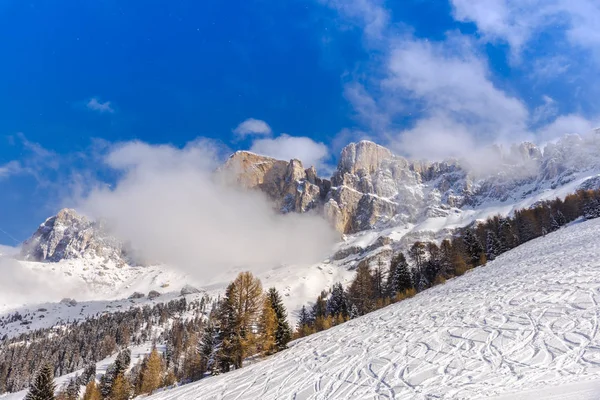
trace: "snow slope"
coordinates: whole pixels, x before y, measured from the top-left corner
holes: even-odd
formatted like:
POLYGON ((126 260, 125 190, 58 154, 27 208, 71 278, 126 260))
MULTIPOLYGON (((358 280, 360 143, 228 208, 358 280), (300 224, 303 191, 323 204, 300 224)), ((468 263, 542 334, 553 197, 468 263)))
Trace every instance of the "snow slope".
POLYGON ((563 398, 590 398, 599 386, 595 380, 600 380, 600 340, 598 319, 600 294, 600 219, 571 225, 543 238, 536 239, 461 277, 424 292, 410 299, 296 342, 291 348, 257 364, 152 396, 155 400, 194 399, 371 399, 378 398, 411 399, 440 398, 465 399, 510 394, 509 399, 550 396, 564 392, 563 398), (548 388, 555 385, 563 392, 554 392, 548 388))

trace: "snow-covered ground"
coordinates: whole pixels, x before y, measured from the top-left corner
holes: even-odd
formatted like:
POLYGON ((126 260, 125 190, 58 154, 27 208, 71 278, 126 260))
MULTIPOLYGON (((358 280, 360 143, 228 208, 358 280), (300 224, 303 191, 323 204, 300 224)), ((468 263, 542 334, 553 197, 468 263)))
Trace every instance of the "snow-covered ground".
POLYGON ((575 224, 521 246, 503 255, 493 262, 402 302, 298 341, 291 348, 264 361, 236 371, 163 392, 150 398, 158 400, 191 399, 372 399, 376 398, 415 399, 438 398, 467 399, 506 395, 500 399, 539 398, 600 398, 600 339, 598 321, 600 293, 600 219, 575 224))

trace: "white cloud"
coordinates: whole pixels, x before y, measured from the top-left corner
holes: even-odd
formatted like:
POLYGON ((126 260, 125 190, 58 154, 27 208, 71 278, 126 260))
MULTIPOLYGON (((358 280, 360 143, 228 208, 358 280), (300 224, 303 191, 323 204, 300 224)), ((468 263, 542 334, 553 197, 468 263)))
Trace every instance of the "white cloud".
POLYGON ((247 136, 254 135, 258 135, 267 136, 272 133, 272 129, 265 121, 252 118, 249 118, 238 125, 233 131, 237 136, 242 138, 247 136))
POLYGON ((383 84, 391 91, 403 91, 407 97, 424 103, 425 109, 423 113, 427 119, 443 116, 445 121, 450 120, 453 125, 461 125, 471 133, 480 139, 501 138, 509 138, 522 135, 526 130, 526 124, 528 113, 526 106, 518 99, 510 96, 495 86, 490 80, 488 67, 472 49, 468 42, 464 43, 464 39, 458 37, 456 45, 451 39, 443 43, 437 43, 411 38, 394 41, 391 47, 388 65, 388 75, 383 84))
POLYGON ((17 174, 22 171, 22 167, 18 161, 11 161, 3 165, 0 165, 0 180, 14 175, 17 174))
POLYGON ((383 6, 383 0, 355 0, 351 1, 345 0, 320 0, 322 4, 335 9, 352 23, 356 24, 362 27, 368 39, 374 42, 383 39, 386 31, 390 22, 390 16, 388 12, 383 6))
POLYGON ((540 141, 550 141, 567 134, 586 134, 599 127, 600 127, 600 119, 592 121, 580 115, 573 114, 559 116, 551 122, 540 128, 537 133, 540 141))
MULTIPOLYGON (((555 135, 566 129, 565 123, 575 123, 580 130, 593 125, 582 117, 558 117, 558 104, 547 96, 541 106, 531 112, 524 101, 499 86, 492 75, 480 41, 456 32, 448 32, 444 41, 433 41, 417 38, 392 23, 390 14, 379 1, 354 0, 345 2, 331 1, 325 3, 339 12, 346 20, 363 28, 366 49, 370 54, 370 63, 360 65, 354 81, 347 84, 343 93, 354 107, 359 121, 370 129, 370 133, 401 154, 416 158, 466 157, 476 165, 480 161, 473 159, 484 153, 490 143, 505 144, 555 135), (408 129, 398 129, 395 123, 408 120, 413 123, 408 129), (373 15, 379 15, 377 29, 369 28, 373 15)), ((566 0, 540 1, 489 0, 485 2, 453 0, 455 18, 462 21, 475 21, 484 41, 504 41, 510 44, 516 57, 545 23, 568 23, 570 37, 576 36, 574 20, 580 19, 582 29, 589 29, 592 15, 599 15, 590 1, 584 0, 571 9, 567 17, 556 12, 566 7, 566 0)), ((563 74, 571 67, 567 59, 554 57, 552 65, 542 71, 546 74, 563 74)), ((595 40, 596 32, 586 38, 588 49, 595 40)), ((584 40, 578 38, 578 44, 584 46, 584 40)))
POLYGON ((326 165, 326 161, 329 157, 329 151, 326 145, 322 143, 314 141, 307 137, 297 137, 283 134, 275 138, 258 139, 253 142, 250 151, 275 158, 284 160, 299 159, 305 167, 315 166, 316 170, 329 169, 326 165))
POLYGON ((551 120, 555 118, 558 114, 558 107, 554 99, 546 95, 542 96, 543 103, 534 109, 531 119, 531 122, 535 124, 538 123, 546 123, 551 120))
POLYGON ((594 0, 491 0, 487 1, 451 0, 454 8, 454 17, 459 21, 475 23, 483 38, 489 41, 504 41, 510 44, 514 54, 518 55, 534 36, 545 29, 564 31, 565 37, 572 45, 589 50, 600 57, 600 33, 597 27, 600 22, 600 4, 594 0))
POLYGON ((107 165, 121 173, 121 178, 113 188, 99 187, 75 203, 79 209, 91 216, 103 218, 117 236, 127 240, 148 259, 161 261, 183 269, 206 282, 220 273, 231 273, 233 269, 248 269, 256 272, 282 264, 307 264, 317 262, 329 251, 335 236, 326 221, 314 215, 281 215, 274 211, 271 204, 261 192, 246 191, 220 183, 212 171, 220 161, 218 148, 211 142, 199 140, 181 149, 166 145, 155 146, 139 142, 128 142, 114 148, 106 157, 107 165))
MULTIPOLYGON (((19 247, 15 247, 3 245, 0 244, 0 256, 13 256, 19 253, 20 249, 19 247)), ((10 238, 16 241, 13 237, 9 235, 10 238)))
POLYGON ((102 113, 114 113, 114 110, 112 106, 110 101, 101 102, 96 98, 94 97, 88 101, 87 105, 86 105, 88 109, 102 113))
POLYGON ((84 286, 76 278, 72 278, 61 276, 60 279, 56 279, 56 273, 50 269, 46 268, 32 269, 7 256, 0 256, 0 269, 2 272, 2 279, 0 279, 0 304, 5 305, 21 305, 25 303, 56 301, 68 296, 79 298, 84 298, 88 292, 84 286))

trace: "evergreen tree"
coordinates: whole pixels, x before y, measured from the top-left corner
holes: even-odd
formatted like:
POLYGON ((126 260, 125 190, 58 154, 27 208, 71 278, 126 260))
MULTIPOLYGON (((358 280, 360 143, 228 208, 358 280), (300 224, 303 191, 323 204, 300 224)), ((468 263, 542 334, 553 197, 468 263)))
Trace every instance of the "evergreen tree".
POLYGON ((583 217, 587 219, 600 218, 600 199, 593 197, 593 194, 589 193, 588 198, 584 200, 583 211, 583 217))
POLYGON ((506 218, 501 220, 500 224, 499 245, 500 243, 499 254, 506 252, 517 246, 518 240, 516 233, 513 228, 513 224, 511 223, 510 219, 506 218))
POLYGON ((84 371, 80 377, 79 382, 80 385, 87 385, 91 380, 95 380, 96 376, 96 363, 92 363, 85 366, 84 371))
POLYGON ((116 377, 124 374, 129 367, 131 360, 131 352, 128 348, 118 353, 114 363, 110 365, 107 369, 106 373, 100 378, 100 391, 103 398, 107 398, 111 395, 116 377))
POLYGON ((283 303, 283 301, 278 291, 274 288, 270 288, 266 295, 275 313, 277 321, 277 327, 275 335, 275 340, 278 351, 287 348, 287 344, 291 339, 292 331, 287 320, 287 311, 283 303))
POLYGON ((345 291, 341 283, 337 282, 332 286, 331 293, 327 302, 327 313, 334 317, 341 315, 344 319, 349 317, 349 302, 345 291))
POLYGON ((311 315, 312 313, 312 318, 315 322, 317 318, 327 316, 327 303, 326 299, 327 297, 327 293, 323 291, 317 298, 316 302, 315 303, 312 308, 311 315))
POLYGON ((314 322, 310 314, 306 308, 307 307, 303 305, 299 313, 296 331, 299 337, 303 337, 309 335, 312 331, 312 326, 314 322))
POLYGON ((426 279, 429 284, 429 286, 433 285, 441 271, 441 259, 440 261, 441 254, 439 249, 437 245, 433 242, 429 242, 426 246, 426 252, 429 254, 428 259, 425 264, 425 268, 424 273, 426 279))
POLYGON ((466 253, 469 258, 470 266, 478 266, 480 262, 481 256, 483 253, 483 248, 477 237, 472 230, 467 228, 464 232, 463 237, 463 241, 465 248, 466 253))
POLYGON ((412 276, 413 278, 413 286, 419 291, 423 290, 430 285, 429 284, 424 273, 426 260, 426 248, 424 243, 417 241, 411 247, 409 251, 409 255, 413 261, 415 265, 412 276))
POLYGON ((375 306, 374 297, 373 279, 367 263, 361 263, 358 268, 356 277, 349 288, 348 293, 351 303, 355 306, 359 315, 363 315, 374 310, 375 306))
POLYGON ((199 345, 200 346, 201 372, 209 372, 213 375, 218 375, 218 368, 217 355, 219 351, 220 345, 218 328, 211 319, 208 322, 204 330, 202 338, 199 345))
POLYGON ((400 293, 413 287, 412 278, 407 261, 403 253, 400 252, 393 257, 390 267, 390 272, 388 280, 388 292, 391 298, 398 293, 400 293))
POLYGON ((78 400, 80 395, 80 389, 79 378, 78 376, 70 380, 66 389, 66 398, 69 400, 78 400))
POLYGON ((455 251, 452 247, 450 240, 446 239, 441 242, 440 248, 440 273, 444 278, 448 278, 455 275, 453 263, 454 253, 455 251))
POLYGON ((500 253, 501 245, 497 236, 492 230, 487 230, 486 247, 486 254, 487 260, 494 260, 500 253))
POLYGON ((54 383, 54 378, 51 366, 47 364, 42 367, 42 368, 37 375, 26 396, 24 400, 55 400, 55 391, 56 387, 54 383))
POLYGON ((374 299, 380 299, 384 298, 386 293, 384 281, 384 277, 383 264, 381 260, 379 260, 377 266, 374 270, 372 274, 373 286, 373 291, 374 299))

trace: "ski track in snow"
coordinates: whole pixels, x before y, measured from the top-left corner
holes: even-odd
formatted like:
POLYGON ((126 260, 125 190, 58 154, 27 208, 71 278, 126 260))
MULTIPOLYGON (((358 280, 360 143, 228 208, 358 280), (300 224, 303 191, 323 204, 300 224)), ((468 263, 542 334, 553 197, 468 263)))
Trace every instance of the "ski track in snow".
POLYGON ((291 348, 263 361, 236 371, 163 392, 150 398, 158 400, 196 399, 467 399, 508 394, 501 399, 556 397, 551 385, 567 388, 562 398, 600 398, 600 364, 599 308, 600 294, 600 219, 574 224, 557 232, 522 245, 491 262, 445 284, 428 290, 410 299, 293 343, 291 348), (590 380, 593 384, 581 386, 581 382, 590 380))

